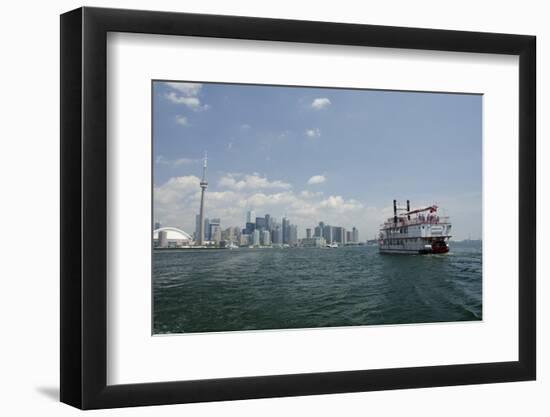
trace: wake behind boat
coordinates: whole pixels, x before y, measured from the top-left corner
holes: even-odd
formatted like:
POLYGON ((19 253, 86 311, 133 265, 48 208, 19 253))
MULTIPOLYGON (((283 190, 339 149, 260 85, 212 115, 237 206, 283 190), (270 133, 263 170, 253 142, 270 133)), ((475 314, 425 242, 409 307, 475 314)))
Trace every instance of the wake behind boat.
POLYGON ((397 200, 393 201, 394 216, 389 219, 380 227, 379 252, 389 254, 432 254, 447 253, 449 250, 448 241, 450 237, 451 225, 449 217, 441 217, 437 214, 438 206, 434 205, 414 210, 410 210, 410 202, 408 199, 406 210, 397 207, 397 200), (399 215, 398 211, 405 211, 399 215))

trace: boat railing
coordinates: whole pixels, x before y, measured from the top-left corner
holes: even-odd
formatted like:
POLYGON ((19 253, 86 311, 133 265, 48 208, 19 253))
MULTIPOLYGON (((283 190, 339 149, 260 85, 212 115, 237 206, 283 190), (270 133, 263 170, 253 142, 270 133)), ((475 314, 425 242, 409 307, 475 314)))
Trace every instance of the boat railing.
POLYGON ((396 227, 400 227, 416 225, 421 224, 446 224, 451 222, 449 216, 425 215, 414 217, 409 220, 409 219, 405 217, 397 217, 397 223, 395 223, 393 218, 389 218, 380 228, 396 227))

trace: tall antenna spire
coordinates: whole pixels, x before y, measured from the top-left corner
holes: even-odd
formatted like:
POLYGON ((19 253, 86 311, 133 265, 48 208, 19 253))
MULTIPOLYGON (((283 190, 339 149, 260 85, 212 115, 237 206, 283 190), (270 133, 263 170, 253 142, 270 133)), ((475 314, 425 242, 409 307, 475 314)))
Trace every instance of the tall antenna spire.
POLYGON ((206 179, 207 159, 207 154, 205 150, 205 155, 203 165, 203 172, 202 179, 200 183, 201 191, 200 210, 199 219, 200 223, 199 227, 199 231, 198 244, 202 246, 205 242, 205 232, 204 227, 205 229, 204 218, 204 199, 206 188, 207 190, 208 183, 206 179))
POLYGON ((206 178, 207 160, 207 153, 205 150, 205 154, 203 164, 203 169, 202 182, 206 182, 206 178))

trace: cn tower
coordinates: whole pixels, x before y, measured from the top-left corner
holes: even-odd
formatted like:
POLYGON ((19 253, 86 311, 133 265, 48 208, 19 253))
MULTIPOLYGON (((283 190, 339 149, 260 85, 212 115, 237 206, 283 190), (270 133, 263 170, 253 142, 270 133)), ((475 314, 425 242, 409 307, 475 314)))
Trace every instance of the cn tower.
POLYGON ((204 197, 208 184, 206 179, 207 159, 207 155, 205 151, 205 155, 203 165, 203 171, 202 178, 200 184, 201 190, 200 213, 199 239, 198 244, 200 245, 204 245, 204 237, 205 233, 204 226, 204 197))

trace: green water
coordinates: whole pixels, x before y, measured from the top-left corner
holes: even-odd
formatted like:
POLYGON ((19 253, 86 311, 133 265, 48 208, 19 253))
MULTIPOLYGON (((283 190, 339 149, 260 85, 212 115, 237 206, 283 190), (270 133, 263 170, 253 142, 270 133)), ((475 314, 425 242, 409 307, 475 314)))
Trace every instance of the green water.
POLYGON ((377 247, 361 246, 332 249, 299 248, 265 249, 157 251, 153 253, 153 333, 181 333, 346 326, 482 320, 482 259, 480 245, 451 245, 451 252, 443 255, 379 255, 377 247))

